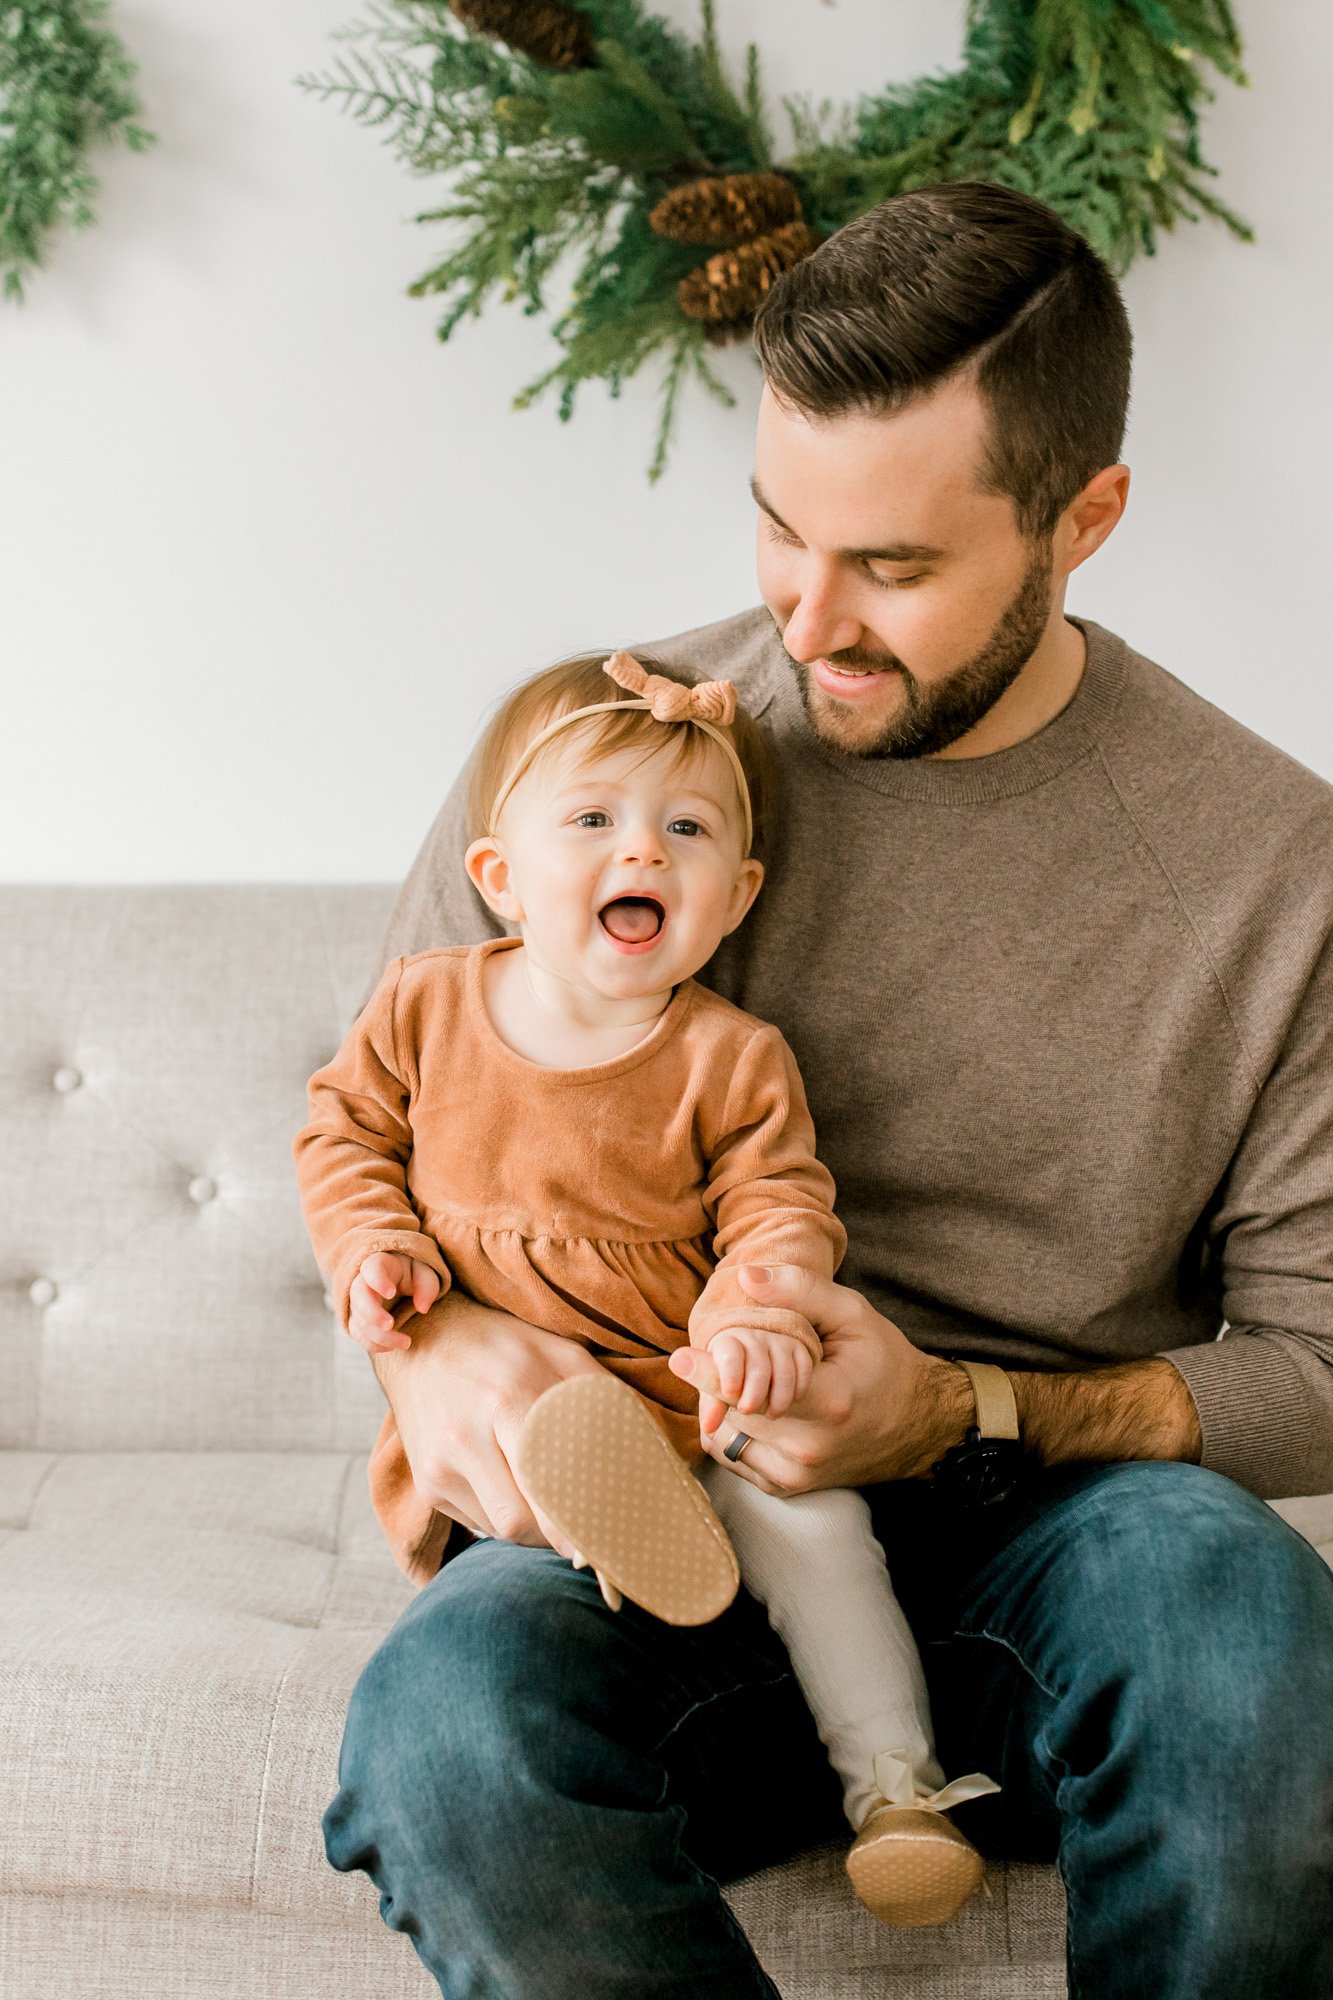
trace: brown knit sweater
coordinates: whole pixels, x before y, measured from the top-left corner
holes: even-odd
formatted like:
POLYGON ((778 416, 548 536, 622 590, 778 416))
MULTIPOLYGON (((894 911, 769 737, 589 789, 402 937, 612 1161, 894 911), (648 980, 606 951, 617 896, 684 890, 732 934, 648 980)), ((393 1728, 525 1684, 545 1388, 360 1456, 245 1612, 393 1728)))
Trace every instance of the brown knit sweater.
MULTIPOLYGON (((1078 1368, 1161 1353, 1184 1375, 1200 1412, 1204 1462, 1265 1496, 1333 1489, 1333 788, 1088 620, 1086 673, 1070 705, 1032 739, 971 761, 856 759, 813 735, 768 613, 763 608, 641 649, 694 678, 729 677, 775 739, 783 782, 766 882, 750 914, 697 977, 738 1006, 776 1025, 795 1054, 850 1244, 839 1274, 925 1348, 1038 1368, 1078 1368)), ((465 877, 464 772, 452 787, 403 886, 383 939, 381 967, 395 955, 506 934, 465 877)))

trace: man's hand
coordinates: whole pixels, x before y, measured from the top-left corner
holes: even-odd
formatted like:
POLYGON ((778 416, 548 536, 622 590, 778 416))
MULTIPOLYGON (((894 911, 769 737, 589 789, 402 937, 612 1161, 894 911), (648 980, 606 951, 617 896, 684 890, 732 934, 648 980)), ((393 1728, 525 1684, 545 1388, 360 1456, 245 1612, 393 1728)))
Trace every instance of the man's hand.
MULTIPOLYGON (((975 1406, 969 1381, 956 1365, 915 1349, 902 1331, 850 1288, 790 1266, 774 1266, 765 1280, 758 1266, 742 1268, 741 1283, 758 1301, 803 1312, 822 1339, 824 1354, 805 1397, 783 1418, 746 1416, 743 1427, 732 1417, 702 1439, 706 1450, 718 1458, 741 1427, 755 1440, 730 1468, 766 1491, 781 1494, 923 1476, 974 1422, 975 1406)), ((1094 1370, 1050 1372, 1006 1370, 1014 1387, 1024 1447, 1042 1464, 1147 1460, 1198 1461, 1201 1449, 1200 1423, 1187 1384, 1168 1359, 1153 1357, 1094 1370)), ((682 1348, 670 1357, 673 1371, 707 1394, 718 1395, 721 1384, 710 1354, 682 1348)))
POLYGON ((348 1334, 373 1354, 408 1347, 412 1337, 402 1328, 395 1328, 390 1308, 401 1295, 410 1297, 416 1313, 424 1314, 440 1295, 440 1277, 428 1264, 400 1253, 378 1251, 364 1260, 349 1290, 348 1334))
POLYGON ((421 1318, 408 1353, 382 1354, 373 1364, 388 1399, 417 1489, 432 1506, 477 1533, 532 1546, 551 1546, 569 1558, 575 1552, 520 1492, 510 1468, 518 1429, 529 1408, 545 1390, 572 1374, 598 1369, 600 1364, 575 1341, 548 1332, 451 1289, 421 1318))
MULTIPOLYGON (((741 1266, 740 1283, 757 1304, 786 1307, 806 1316, 823 1342, 823 1358, 814 1368, 808 1390, 784 1417, 746 1415, 743 1427, 755 1440, 731 1469, 769 1493, 791 1493, 843 1485, 855 1486, 922 1474, 965 1433, 973 1413, 972 1391, 962 1371, 913 1347, 904 1334, 853 1289, 786 1264, 765 1273, 762 1267, 741 1266)), ((707 1396, 727 1398, 713 1353, 682 1347, 669 1357, 671 1370, 707 1396)), ((740 1426, 733 1420, 700 1436, 706 1450, 717 1458, 740 1426)))

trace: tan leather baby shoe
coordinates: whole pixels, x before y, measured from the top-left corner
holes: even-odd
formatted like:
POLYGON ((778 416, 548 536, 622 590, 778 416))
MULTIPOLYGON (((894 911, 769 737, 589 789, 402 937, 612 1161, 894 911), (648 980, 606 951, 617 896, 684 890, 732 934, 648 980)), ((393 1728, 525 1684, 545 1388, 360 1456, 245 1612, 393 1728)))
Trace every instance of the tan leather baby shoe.
POLYGON ((740 1582, 739 1566, 728 1536, 700 1485, 638 1394, 609 1372, 574 1375, 543 1393, 520 1426, 513 1471, 522 1490, 579 1553, 575 1566, 591 1565, 611 1609, 618 1609, 621 1594, 669 1624, 687 1626, 710 1622, 731 1604, 740 1582))
POLYGON ((981 1855, 940 1809, 920 1804, 894 1805, 886 1803, 872 1810, 846 1857, 846 1869, 859 1900, 885 1924, 919 1927, 942 1924, 955 1916, 981 1883, 985 1869, 981 1855))

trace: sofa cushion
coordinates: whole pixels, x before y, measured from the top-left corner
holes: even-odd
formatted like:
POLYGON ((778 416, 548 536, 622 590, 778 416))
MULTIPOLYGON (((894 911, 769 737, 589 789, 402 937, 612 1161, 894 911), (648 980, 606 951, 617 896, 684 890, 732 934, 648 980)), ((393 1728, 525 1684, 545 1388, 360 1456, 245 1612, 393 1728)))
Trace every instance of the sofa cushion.
POLYGON ((304 1229, 290 1143, 307 1116, 306 1079, 337 1049, 371 973, 389 893, 380 888, 224 885, 4 888, 0 979, 0 1447, 54 1452, 130 1450, 369 1451, 384 1405, 365 1354, 338 1330, 304 1229))
POLYGON ((318 1822, 336 1786, 337 1752, 351 1688, 366 1659, 413 1592, 389 1562, 366 1498, 365 1461, 359 1454, 169 1453, 165 1454, 0 1454, 0 1757, 9 1808, 0 1820, 0 1889, 73 1890, 253 1905, 264 1912, 345 1915, 366 1886, 327 1867, 318 1822))
MULTIPOLYGON (((362 1455, 196 1452, 60 1455, 0 1452, 0 1751, 10 1809, 0 1821, 0 1895, 128 1898, 159 1907, 183 1903, 362 1928, 376 1916, 374 1891, 362 1876, 336 1873, 323 1857, 319 1819, 336 1788, 338 1748, 352 1686, 364 1663, 414 1591, 392 1566, 369 1505, 362 1455)), ((943 1933, 888 1934, 856 1908, 835 1849, 815 1852, 734 1887, 731 1899, 766 1958, 786 1976, 830 1962, 849 1974, 857 1967, 979 1966, 1014 1952, 1020 1964, 1060 1956, 1064 1907, 1051 1869, 993 1870, 992 1892, 943 1933)))

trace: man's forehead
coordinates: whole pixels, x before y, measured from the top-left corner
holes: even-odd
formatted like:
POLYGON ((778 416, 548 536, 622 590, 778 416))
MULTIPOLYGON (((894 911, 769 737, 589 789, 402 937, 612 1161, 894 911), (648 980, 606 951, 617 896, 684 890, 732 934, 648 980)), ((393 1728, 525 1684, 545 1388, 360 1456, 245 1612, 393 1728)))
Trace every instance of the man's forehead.
POLYGON ((928 559, 919 550, 947 550, 960 535, 974 533, 981 510, 1010 504, 984 489, 977 474, 985 451, 988 419, 985 405, 972 383, 954 379, 892 413, 854 412, 827 418, 809 417, 780 402, 766 386, 761 400, 756 437, 754 484, 756 501, 782 526, 822 548, 862 554, 902 549, 901 560, 928 559))

